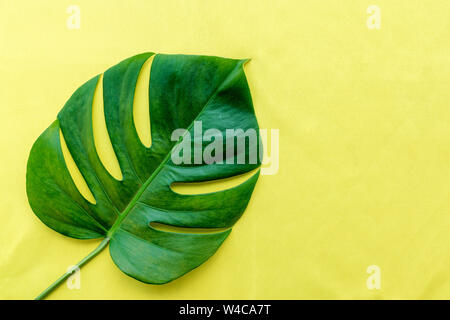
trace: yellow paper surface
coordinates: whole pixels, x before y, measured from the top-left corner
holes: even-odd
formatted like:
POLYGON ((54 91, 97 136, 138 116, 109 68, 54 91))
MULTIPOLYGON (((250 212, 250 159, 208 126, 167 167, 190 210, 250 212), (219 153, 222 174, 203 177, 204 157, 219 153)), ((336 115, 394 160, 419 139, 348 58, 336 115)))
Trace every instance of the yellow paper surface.
POLYGON ((106 250, 81 269, 81 289, 70 289, 64 284, 48 297, 56 299, 345 299, 450 298, 450 105, 450 2, 446 0, 423 1, 391 0, 261 1, 223 0, 108 1, 64 0, 19 1, 1 0, 0 5, 0 175, 0 299, 31 299, 98 245, 100 241, 82 241, 65 237, 48 228, 35 217, 28 204, 25 189, 26 162, 33 142, 51 122, 75 89, 89 79, 124 59, 142 52, 201 54, 252 59, 246 69, 260 128, 279 129, 279 170, 277 174, 261 176, 247 210, 217 253, 202 266, 170 284, 159 286, 143 284, 125 275, 115 266, 106 250), (381 29, 369 29, 367 23, 369 5, 377 5, 381 13, 381 29), (381 289, 367 287, 368 266, 379 267, 381 289), (80 29, 68 29, 67 21, 73 11, 65 12, 71 4, 80 8, 80 29))

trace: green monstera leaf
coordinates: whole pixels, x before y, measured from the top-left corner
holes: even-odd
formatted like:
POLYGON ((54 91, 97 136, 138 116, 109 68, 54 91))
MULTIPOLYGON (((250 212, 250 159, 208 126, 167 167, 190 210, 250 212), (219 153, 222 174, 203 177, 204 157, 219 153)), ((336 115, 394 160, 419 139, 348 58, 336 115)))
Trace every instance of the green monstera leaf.
MULTIPOLYGON (((80 239, 104 238, 100 246, 77 265, 83 265, 109 244, 112 261, 127 275, 144 282, 154 284, 164 284, 181 276, 203 263, 216 252, 246 208, 259 175, 259 171, 238 186, 215 192, 191 195, 174 192, 172 186, 176 182, 200 182, 227 178, 246 173, 260 166, 260 158, 252 155, 255 145, 260 154, 259 131, 243 66, 246 61, 207 56, 154 54, 146 53, 129 58, 107 70, 103 75, 94 77, 77 89, 59 113, 56 120, 40 136, 32 147, 27 165, 27 194, 32 210, 47 226, 64 235, 80 239), (99 156, 94 140, 92 115, 94 94, 99 81, 103 84, 104 115, 108 134, 122 174, 122 180, 115 179, 105 167, 99 156), (154 59, 151 66, 148 94, 150 112, 151 146, 147 148, 141 141, 133 119, 133 102, 138 77, 144 64, 150 58, 154 59), (62 149, 61 134, 73 159, 95 200, 90 202, 81 194, 69 172, 62 149), (223 141, 223 147, 215 149, 216 161, 199 162, 194 159, 200 149, 202 153, 212 141, 223 141), (190 228, 210 228, 211 232, 201 233, 157 229, 154 223, 175 227, 190 228), (172 156, 176 150, 186 161, 176 164, 172 156), (187 130, 173 142, 173 132, 182 127, 187 130), (203 135, 200 140, 195 132, 196 124, 201 124, 203 135), (256 132, 257 142, 247 134, 252 130, 256 132), (238 145, 242 137, 245 145, 244 150, 239 150, 238 145), (215 129, 216 134, 208 139, 208 129, 215 129), (191 147, 182 149, 188 141, 191 147), (235 135, 228 135, 230 128, 235 135), (217 160, 222 155, 223 161, 217 160)), ((37 298, 42 298, 69 276, 71 272, 67 272, 37 298)))

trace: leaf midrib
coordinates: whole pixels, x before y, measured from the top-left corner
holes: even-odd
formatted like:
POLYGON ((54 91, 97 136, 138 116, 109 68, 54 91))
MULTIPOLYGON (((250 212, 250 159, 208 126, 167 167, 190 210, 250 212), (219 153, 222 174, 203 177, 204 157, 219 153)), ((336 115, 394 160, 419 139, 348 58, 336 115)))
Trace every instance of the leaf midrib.
POLYGON ((249 60, 240 60, 232 70, 215 90, 196 117, 192 121, 181 138, 173 146, 159 165, 156 169, 150 176, 141 186, 137 191, 125 209, 119 215, 114 223, 107 233, 105 238, 111 238, 120 226, 123 220, 127 217, 129 213, 134 207, 138 202, 140 198, 147 188, 153 181, 163 168, 166 164, 173 150, 180 142, 184 140, 185 136, 190 130, 194 124, 194 123, 202 114, 211 101, 217 94, 222 87, 240 66, 249 60))

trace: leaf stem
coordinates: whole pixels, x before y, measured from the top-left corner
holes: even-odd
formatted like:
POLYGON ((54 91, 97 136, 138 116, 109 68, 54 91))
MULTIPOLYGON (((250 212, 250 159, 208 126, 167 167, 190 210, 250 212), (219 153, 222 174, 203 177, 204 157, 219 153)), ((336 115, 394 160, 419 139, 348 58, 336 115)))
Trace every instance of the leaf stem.
POLYGON ((77 268, 81 268, 82 266, 88 262, 93 258, 105 248, 109 242, 110 238, 106 237, 100 244, 99 246, 90 253, 71 269, 60 277, 53 283, 35 298, 35 300, 41 300, 43 299, 51 292, 69 277, 74 273, 77 268))

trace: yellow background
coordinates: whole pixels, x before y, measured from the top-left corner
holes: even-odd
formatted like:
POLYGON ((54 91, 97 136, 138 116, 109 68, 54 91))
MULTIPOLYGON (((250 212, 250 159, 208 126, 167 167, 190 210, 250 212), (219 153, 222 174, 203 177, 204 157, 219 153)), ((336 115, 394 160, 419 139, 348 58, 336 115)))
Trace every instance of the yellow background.
POLYGON ((70 0, 38 1, 0 0, 0 160, 0 216, 0 299, 31 299, 98 245, 99 241, 84 241, 67 238, 48 228, 35 217, 28 205, 25 189, 25 171, 29 151, 36 138, 55 118, 57 113, 76 88, 90 78, 126 58, 144 52, 203 54, 237 58, 252 58, 246 70, 261 128, 280 128, 280 168, 277 175, 261 176, 246 212, 216 255, 199 268, 172 283, 161 286, 146 285, 124 275, 112 262, 108 252, 104 251, 81 270, 81 290, 69 290, 64 284, 48 298, 81 299, 252 299, 353 298, 360 299, 423 298, 450 298, 450 167, 450 36, 450 1, 373 0, 235 1, 228 0, 100 1, 70 0), (81 30, 68 30, 66 7, 75 3, 81 8, 81 30), (369 290, 366 286, 368 265, 378 265, 381 270, 381 290, 369 290), (366 25, 368 5, 381 7, 381 30, 369 30, 366 25))

